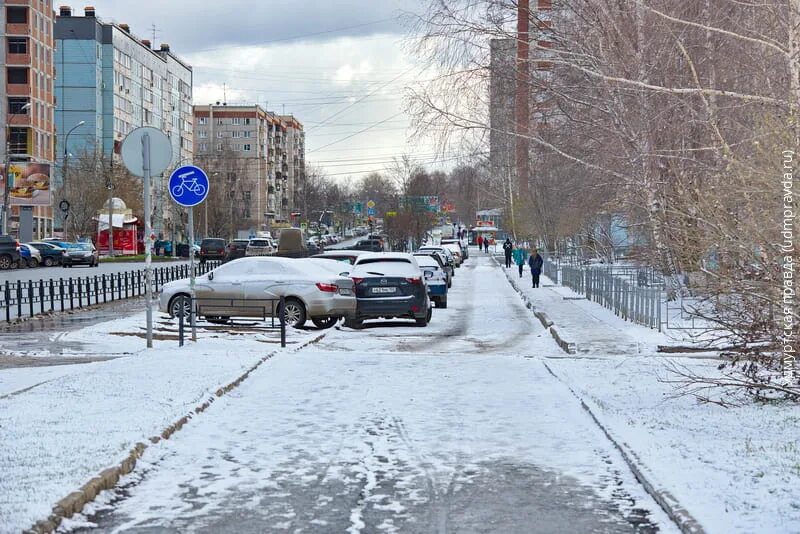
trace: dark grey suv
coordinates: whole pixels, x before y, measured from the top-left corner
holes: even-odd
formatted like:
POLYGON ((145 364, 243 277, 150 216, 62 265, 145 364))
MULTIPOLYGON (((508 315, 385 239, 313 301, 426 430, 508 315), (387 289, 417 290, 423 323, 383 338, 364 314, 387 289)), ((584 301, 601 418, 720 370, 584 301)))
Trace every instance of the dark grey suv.
POLYGON ((357 301, 356 316, 348 320, 346 324, 353 328, 361 328, 365 319, 387 319, 402 318, 415 319, 417 326, 427 326, 433 316, 424 276, 412 255, 403 253, 368 253, 358 257, 350 275, 354 282, 357 301))
POLYGON ((19 250, 19 242, 14 238, 8 235, 0 235, 0 270, 14 269, 18 267, 21 258, 19 250))

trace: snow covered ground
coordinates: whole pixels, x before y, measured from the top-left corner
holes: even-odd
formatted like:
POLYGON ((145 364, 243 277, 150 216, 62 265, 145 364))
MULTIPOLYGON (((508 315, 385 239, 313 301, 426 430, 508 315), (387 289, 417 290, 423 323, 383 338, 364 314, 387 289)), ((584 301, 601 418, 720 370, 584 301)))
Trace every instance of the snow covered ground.
MULTIPOLYGON (((0 481, 0 532, 17 532, 48 516, 55 502, 78 488, 103 469, 122 460, 135 444, 157 434, 212 395, 217 388, 232 381, 264 356, 280 346, 276 332, 249 333, 245 330, 235 335, 201 329, 198 343, 179 348, 173 324, 163 319, 156 321, 158 335, 152 349, 147 351, 143 337, 144 313, 137 314, 64 334, 64 341, 84 344, 92 354, 130 354, 112 360, 76 365, 7 369, 0 371, 0 481)), ((288 339, 295 344, 318 335, 315 331, 291 331, 288 339)))
MULTIPOLYGON (((601 306, 583 301, 578 306, 597 320, 586 323, 572 301, 553 297, 536 304, 558 324, 557 317, 573 318, 559 326, 565 337, 589 336, 590 352, 567 356, 510 287, 501 268, 478 252, 457 272, 447 310, 435 310, 430 327, 418 328, 402 322, 368 323, 364 330, 337 329, 298 352, 285 351, 261 365, 250 377, 167 440, 150 446, 132 474, 71 522, 71 529, 110 532, 429 532, 433 531, 556 532, 676 532, 675 527, 634 478, 621 456, 571 392, 583 398, 599 420, 645 464, 645 471, 655 486, 669 490, 710 533, 800 533, 800 447, 796 406, 724 408, 669 397, 669 386, 659 381, 665 361, 648 351, 662 339, 628 323, 614 323, 601 306)), ((200 342, 178 349, 173 325, 159 321, 155 349, 144 350, 143 314, 137 314, 60 335, 70 344, 97 355, 117 354, 114 360, 75 365, 0 370, 0 532, 16 532, 47 516, 54 503, 124 457, 134 444, 160 432, 278 347, 275 332, 202 330, 200 342)), ((675 357, 680 363, 714 373, 715 360, 675 357)), ((289 331, 294 344, 317 338, 319 331, 289 331)))

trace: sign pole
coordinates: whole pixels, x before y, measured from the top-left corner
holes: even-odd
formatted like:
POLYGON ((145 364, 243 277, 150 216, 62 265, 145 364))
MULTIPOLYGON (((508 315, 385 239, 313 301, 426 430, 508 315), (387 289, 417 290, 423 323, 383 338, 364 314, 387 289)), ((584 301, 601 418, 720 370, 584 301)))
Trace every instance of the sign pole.
POLYGON ((150 137, 147 132, 141 137, 143 164, 143 177, 145 224, 145 272, 146 294, 146 336, 147 348, 153 348, 152 313, 152 260, 151 251, 152 245, 150 233, 152 233, 151 222, 151 209, 150 186, 151 173, 150 150, 150 137))
POLYGON ((188 221, 189 249, 190 281, 190 287, 191 307, 192 311, 190 315, 191 325, 191 338, 193 342, 197 340, 195 313, 195 272, 193 247, 194 243, 194 228, 193 207, 188 207, 188 221))

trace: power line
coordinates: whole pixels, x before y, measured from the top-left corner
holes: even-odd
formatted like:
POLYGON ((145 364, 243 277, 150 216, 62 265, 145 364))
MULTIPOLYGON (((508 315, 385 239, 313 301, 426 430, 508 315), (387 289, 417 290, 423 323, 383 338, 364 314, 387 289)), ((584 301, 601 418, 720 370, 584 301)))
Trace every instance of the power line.
POLYGON ((369 130, 376 126, 377 126, 394 118, 403 114, 405 112, 400 112, 382 121, 380 121, 368 127, 346 136, 309 152, 311 153, 344 141, 369 130))

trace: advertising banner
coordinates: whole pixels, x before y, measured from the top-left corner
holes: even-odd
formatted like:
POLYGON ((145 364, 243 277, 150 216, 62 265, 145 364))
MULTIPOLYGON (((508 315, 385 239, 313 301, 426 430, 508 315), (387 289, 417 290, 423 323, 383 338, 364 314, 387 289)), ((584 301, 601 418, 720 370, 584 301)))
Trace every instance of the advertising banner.
POLYGON ((0 164, 0 205, 4 198, 7 181, 10 181, 10 205, 25 206, 43 206, 51 204, 51 168, 49 164, 23 162, 15 162, 10 164, 10 172, 6 173, 5 164, 0 164))

